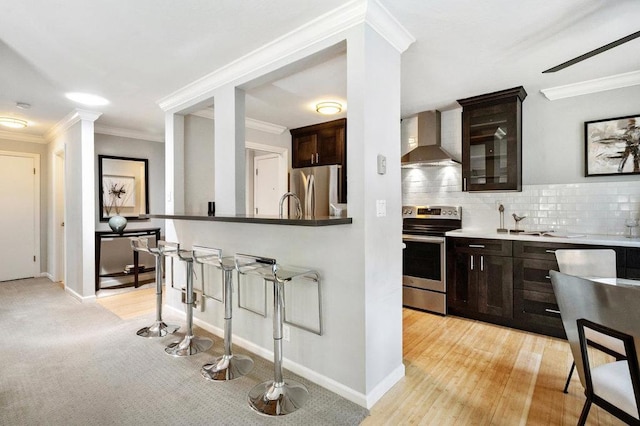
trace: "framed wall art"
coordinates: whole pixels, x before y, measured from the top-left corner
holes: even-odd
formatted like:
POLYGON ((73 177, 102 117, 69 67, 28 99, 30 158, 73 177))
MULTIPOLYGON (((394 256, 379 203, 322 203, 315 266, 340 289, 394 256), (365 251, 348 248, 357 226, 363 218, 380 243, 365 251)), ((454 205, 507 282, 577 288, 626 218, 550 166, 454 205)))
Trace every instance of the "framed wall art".
POLYGON ((598 120, 585 122, 585 176, 621 175, 640 174, 640 114, 636 115, 598 120))
POLYGON ((141 220, 140 215, 149 213, 148 183, 148 160, 144 159, 98 155, 98 182, 99 220, 105 222, 117 214, 130 220, 141 220))

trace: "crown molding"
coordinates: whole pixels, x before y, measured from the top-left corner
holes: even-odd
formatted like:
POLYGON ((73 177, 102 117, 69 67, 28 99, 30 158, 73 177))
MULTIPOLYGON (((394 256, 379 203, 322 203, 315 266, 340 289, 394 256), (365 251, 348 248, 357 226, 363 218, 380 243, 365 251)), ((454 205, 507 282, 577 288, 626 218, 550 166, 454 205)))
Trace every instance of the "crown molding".
MULTIPOLYGON (((248 128, 268 133, 279 135, 283 133, 287 128, 287 127, 247 117, 245 119, 245 127, 248 128)), ((207 108, 205 109, 199 110, 190 114, 196 116, 212 120, 215 120, 214 111, 212 108, 207 108)))
POLYGON ((148 141, 159 142, 164 142, 164 137, 140 131, 128 129, 106 126, 100 125, 96 125, 94 129, 95 133, 114 136, 148 141))
POLYGON ((640 71, 633 71, 631 72, 585 81, 567 85, 554 87, 540 90, 541 93, 550 101, 610 90, 638 85, 640 84, 640 71))
POLYGON ((76 109, 66 116, 47 131, 44 136, 47 141, 50 141, 68 129, 75 124, 81 121, 89 121, 93 122, 99 118, 102 114, 102 113, 86 110, 76 109))
POLYGON ((245 126, 248 128, 269 133, 279 135, 283 133, 287 128, 287 127, 275 124, 254 119, 246 117, 245 120, 245 126))
POLYGON ((415 37, 406 30, 394 16, 381 4, 376 0, 367 2, 366 22, 388 42, 397 50, 401 53, 405 51, 408 47, 416 41, 415 37))
POLYGON ((25 142, 43 144, 48 144, 47 140, 41 135, 27 134, 15 132, 0 130, 0 139, 12 141, 25 142))
POLYGON ((321 41, 326 40, 359 24, 367 23, 393 46, 402 53, 416 39, 376 0, 354 0, 327 13, 243 56, 157 101, 161 109, 166 112, 177 112, 189 107, 198 102, 202 96, 211 93, 217 88, 237 80, 270 64, 276 63, 321 41))

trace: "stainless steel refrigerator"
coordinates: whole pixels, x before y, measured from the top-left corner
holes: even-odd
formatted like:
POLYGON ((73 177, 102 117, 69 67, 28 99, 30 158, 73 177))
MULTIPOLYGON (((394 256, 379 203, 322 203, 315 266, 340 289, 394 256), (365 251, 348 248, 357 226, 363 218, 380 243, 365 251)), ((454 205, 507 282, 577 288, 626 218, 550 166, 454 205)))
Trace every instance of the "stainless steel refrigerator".
MULTIPOLYGON (((338 165, 331 165, 294 169, 292 169, 290 176, 290 191, 295 193, 300 199, 303 216, 307 218, 335 215, 340 208, 344 208, 344 205, 337 203, 341 198, 341 180, 342 166, 338 165)), ((296 213, 294 202, 289 200, 289 209, 290 217, 295 217, 296 213)), ((342 215, 347 214, 343 210, 342 215)))

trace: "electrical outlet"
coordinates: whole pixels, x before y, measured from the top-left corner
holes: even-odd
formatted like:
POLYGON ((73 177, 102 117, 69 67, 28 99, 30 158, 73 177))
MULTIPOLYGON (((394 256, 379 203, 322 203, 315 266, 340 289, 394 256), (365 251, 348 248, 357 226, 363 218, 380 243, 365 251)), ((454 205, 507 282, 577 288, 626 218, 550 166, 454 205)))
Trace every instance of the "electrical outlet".
POLYGON ((290 340, 290 327, 286 325, 283 325, 283 340, 289 342, 290 340))

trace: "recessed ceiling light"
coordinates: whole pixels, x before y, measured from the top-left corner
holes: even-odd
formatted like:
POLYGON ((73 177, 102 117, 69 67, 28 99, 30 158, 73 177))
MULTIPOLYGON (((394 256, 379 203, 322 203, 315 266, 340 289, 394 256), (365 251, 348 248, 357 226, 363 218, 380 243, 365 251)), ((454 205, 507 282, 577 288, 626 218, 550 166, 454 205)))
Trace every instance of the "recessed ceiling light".
POLYGON ((28 125, 27 121, 15 118, 9 117, 0 117, 0 125, 6 127, 18 129, 19 128, 24 128, 28 125))
POLYGON ((99 106, 108 104, 109 102, 108 100, 100 96, 95 95, 86 93, 73 92, 65 94, 68 99, 85 105, 94 106, 99 106))
POLYGON ((339 102, 328 101, 326 102, 321 102, 316 105, 316 111, 322 114, 327 115, 336 114, 342 111, 342 106, 339 102))

